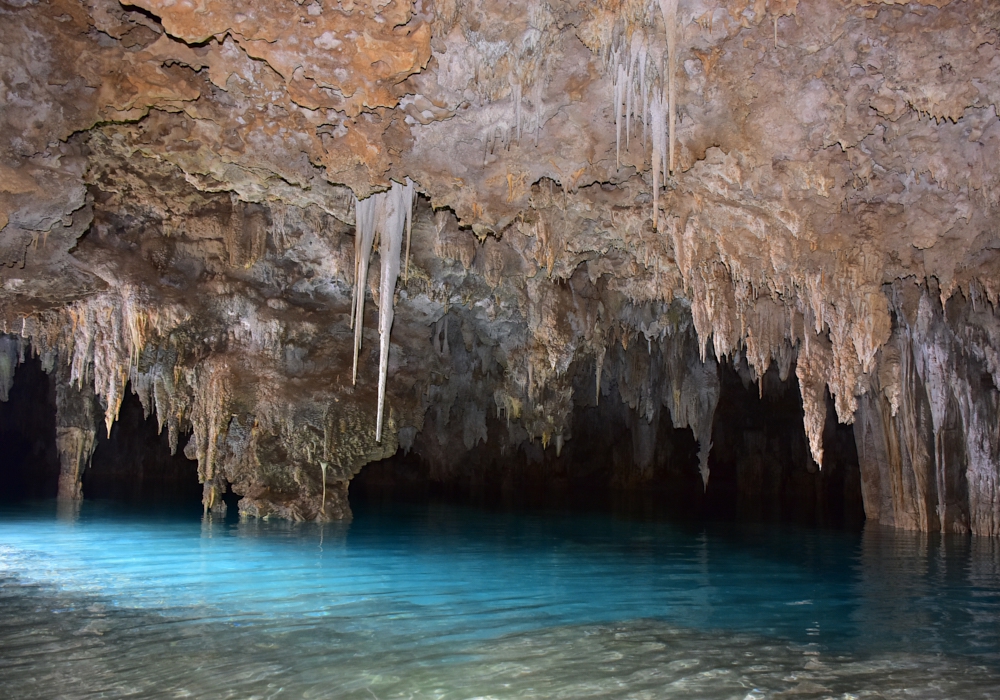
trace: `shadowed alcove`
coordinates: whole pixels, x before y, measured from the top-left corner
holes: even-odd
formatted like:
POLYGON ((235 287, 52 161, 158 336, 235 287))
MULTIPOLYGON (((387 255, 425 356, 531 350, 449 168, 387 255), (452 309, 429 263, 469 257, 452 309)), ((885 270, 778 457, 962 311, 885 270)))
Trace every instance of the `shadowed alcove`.
MULTIPOLYGON (((859 528, 864 521, 860 474, 852 427, 838 424, 829 394, 824 435, 825 456, 822 470, 812 459, 803 423, 802 401, 794 371, 783 382, 773 366, 758 383, 745 365, 719 363, 720 394, 713 421, 708 484, 704 487, 699 471, 699 445, 690 428, 675 428, 667 408, 659 408, 650 420, 615 398, 618 388, 613 379, 606 388, 609 398, 595 404, 589 375, 578 373, 570 439, 559 448, 527 440, 511 451, 503 441, 508 427, 503 417, 486 416, 487 437, 455 461, 441 459, 446 447, 438 443, 432 418, 416 436, 410 450, 402 449, 393 457, 366 465, 350 484, 353 503, 440 500, 503 508, 601 509, 636 516, 725 521, 788 522, 811 526, 859 528)), ((449 420, 461 423, 461 410, 453 410, 449 420)))
MULTIPOLYGON (((171 456, 167 430, 159 432, 156 417, 152 414, 146 417, 138 397, 127 388, 120 410, 119 417, 108 435, 102 423, 98 428, 96 444, 90 467, 82 474, 84 499, 112 499, 130 501, 155 501, 200 503, 203 488, 198 481, 197 462, 186 458, 181 448, 171 456)), ((180 442, 182 447, 188 436, 183 435, 180 442)))
POLYGON ((56 444, 55 389, 48 375, 43 370, 39 359, 29 354, 17 368, 6 401, 0 401, 0 500, 8 501, 30 499, 54 498, 57 492, 60 466, 56 444))
MULTIPOLYGON (((197 462, 186 458, 181 449, 171 456, 167 431, 159 432, 155 414, 146 417, 138 397, 127 389, 117 420, 108 435, 103 422, 103 410, 96 397, 92 397, 95 435, 94 450, 89 464, 81 476, 83 495, 86 499, 199 504, 203 489, 198 481, 197 462)), ((25 360, 16 366, 6 401, 0 401, 0 500, 13 501, 56 498, 58 492, 61 466, 57 437, 57 400, 55 384, 50 374, 45 372, 40 359, 25 347, 25 360)), ((186 434, 181 436, 181 445, 189 438, 186 434)))

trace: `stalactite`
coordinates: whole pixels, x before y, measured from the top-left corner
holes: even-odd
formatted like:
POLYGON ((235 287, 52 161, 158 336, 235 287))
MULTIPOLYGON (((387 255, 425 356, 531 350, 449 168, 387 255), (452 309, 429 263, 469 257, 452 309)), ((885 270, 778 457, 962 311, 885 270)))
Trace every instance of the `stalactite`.
POLYGON ((198 459, 199 480, 204 484, 203 503, 207 511, 213 506, 216 495, 216 480, 221 440, 225 439, 232 414, 230 410, 232 395, 231 369, 224 360, 201 364, 194 372, 195 376, 189 383, 194 387, 194 398, 191 408, 191 424, 193 429, 194 449, 193 454, 189 453, 190 446, 185 451, 188 457, 198 459))
POLYGON ((697 350, 698 345, 689 328, 682 332, 668 335, 661 348, 664 358, 666 384, 663 388, 663 403, 668 406, 674 427, 678 428, 689 427, 699 444, 698 458, 703 487, 707 488, 710 472, 708 464, 712 446, 711 440, 715 413, 721 392, 717 362, 712 358, 700 359, 697 350))
POLYGON ((807 335, 798 356, 796 371, 803 403, 804 425, 812 457, 821 470, 823 465, 823 432, 825 425, 827 411, 825 393, 827 385, 827 372, 832 363, 832 354, 829 341, 822 335, 807 335))
POLYGON ((667 97, 669 113, 669 142, 668 171, 673 174, 675 163, 675 132, 676 110, 676 92, 675 88, 676 76, 677 36, 677 8, 678 0, 659 0, 661 10, 665 26, 668 55, 667 68, 667 97))
POLYGON ((376 207, 379 201, 375 195, 365 200, 355 200, 355 250, 354 289, 352 301, 351 327, 354 331, 354 344, 352 378, 352 383, 356 385, 358 360, 362 340, 364 304, 369 261, 375 234, 376 207))
POLYGON ((512 86, 512 92, 511 94, 514 105, 515 119, 514 117, 516 140, 520 142, 522 130, 522 85, 520 81, 515 81, 512 86))
POLYGON ((658 199, 661 182, 661 173, 665 182, 668 173, 666 121, 667 106, 662 90, 654 87, 651 97, 650 105, 652 140, 652 164, 653 226, 654 230, 659 230, 659 212, 658 199))
POLYGON ((276 201, 269 204, 271 219, 271 232, 272 240, 279 254, 284 252, 288 246, 287 239, 287 225, 288 205, 283 202, 276 201))
POLYGON ((595 359, 595 405, 600 405, 601 384, 604 360, 606 355, 607 348, 602 342, 598 347, 595 359))
POLYGON ((324 515, 325 511, 326 493, 327 489, 326 482, 326 475, 328 466, 325 461, 320 461, 319 463, 321 471, 322 485, 322 491, 321 504, 319 514, 319 518, 322 519, 324 515))
MULTIPOLYGON (((410 248, 413 213, 413 206, 416 196, 416 191, 415 187, 410 186, 409 189, 410 198, 406 208, 406 245, 404 269, 404 275, 403 280, 405 285, 408 281, 408 272, 410 256, 410 248)), ((410 184, 408 179, 408 185, 410 184)))
POLYGON ((381 263, 379 324, 380 342, 380 357, 376 441, 381 440, 390 343, 390 335, 394 314, 394 298, 396 282, 398 278, 403 228, 410 219, 413 199, 413 184, 408 178, 405 186, 394 182, 389 197, 386 197, 384 227, 381 233, 381 248, 380 253, 381 263))
POLYGON ((353 380, 356 384, 358 362, 363 326, 364 293, 371 249, 377 232, 380 238, 380 258, 381 270, 379 294, 379 323, 380 345, 379 386, 376 432, 376 440, 381 441, 391 328, 393 321, 395 287, 399 272, 402 240, 404 229, 409 230, 412 220, 412 208, 415 196, 414 184, 408 177, 405 184, 393 182, 389 191, 375 194, 364 200, 356 200, 355 271, 355 286, 353 308, 355 339, 354 345, 353 380))

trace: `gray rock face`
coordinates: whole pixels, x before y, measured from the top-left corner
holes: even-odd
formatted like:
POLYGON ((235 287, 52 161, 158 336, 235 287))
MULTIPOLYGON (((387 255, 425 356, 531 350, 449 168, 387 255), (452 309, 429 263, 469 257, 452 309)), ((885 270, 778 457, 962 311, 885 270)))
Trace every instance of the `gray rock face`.
MULTIPOLYGON (((73 392, 97 392, 110 429, 129 385, 171 437, 172 446, 197 460, 207 508, 232 484, 245 513, 303 519, 348 517, 347 484, 364 465, 410 449, 445 475, 484 451, 528 471, 575 441, 573 412, 612 401, 634 412, 629 460, 640 475, 657 461, 659 412, 698 441, 697 477, 707 483, 722 364, 765 387, 770 371, 798 381, 810 455, 823 465, 829 393, 840 422, 854 423, 867 515, 901 527, 1000 534, 1000 439, 997 432, 1000 162, 1000 8, 987 0, 854 1, 742 0, 439 2, 221 2, 36 0, 0 4, 0 325, 42 355, 57 382, 64 498, 75 498, 95 435, 73 392), (407 182, 418 192, 403 240, 397 218, 356 226, 355 206, 407 182), (357 228, 377 238, 359 255, 357 228), (361 308, 357 380, 351 371, 361 308)), ((0 390, 10 384, 8 352, 0 345, 0 390)))

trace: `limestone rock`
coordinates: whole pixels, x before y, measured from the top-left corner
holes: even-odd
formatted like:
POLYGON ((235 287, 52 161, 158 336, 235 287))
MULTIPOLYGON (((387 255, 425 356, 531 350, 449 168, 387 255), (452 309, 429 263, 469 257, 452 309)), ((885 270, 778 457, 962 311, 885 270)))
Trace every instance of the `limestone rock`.
MULTIPOLYGON (((346 485, 362 466, 406 446, 447 472, 477 450, 527 466, 573 442, 572 414, 616 400, 647 421, 630 423, 639 473, 652 463, 661 408, 699 441, 701 478, 707 480, 721 365, 729 363, 763 388, 770 368, 799 380, 811 455, 822 464, 828 393, 841 423, 855 422, 869 517, 905 527, 999 533, 996 392, 1000 382, 995 306, 1000 300, 1000 160, 1000 9, 989 0, 894 2, 551 1, 224 2, 19 0, 0 4, 0 320, 0 390, 10 385, 12 342, 60 362, 55 372, 66 407, 71 386, 98 394, 108 430, 129 387, 181 447, 197 458, 209 508, 230 483, 249 514, 311 519, 347 516, 346 485), (400 252, 394 228, 365 259, 354 202, 376 201, 411 181, 410 255, 400 252), (371 294, 386 327, 378 346, 371 294), (356 384, 348 376, 359 343, 356 384)), ((59 438, 69 485, 92 445, 82 407, 59 438)))

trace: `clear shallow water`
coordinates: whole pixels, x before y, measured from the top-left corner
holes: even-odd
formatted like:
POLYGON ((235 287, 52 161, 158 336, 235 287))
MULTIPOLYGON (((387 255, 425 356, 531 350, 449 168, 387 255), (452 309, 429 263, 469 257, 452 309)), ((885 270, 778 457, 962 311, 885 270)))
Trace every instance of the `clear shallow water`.
POLYGON ((145 513, 86 502, 78 515, 60 514, 49 505, 0 509, 0 697, 21 698, 549 698, 754 698, 763 697, 1000 698, 1000 543, 993 540, 928 536, 867 527, 863 534, 748 525, 700 527, 618 520, 602 515, 502 514, 445 506, 358 507, 351 525, 300 525, 266 522, 202 521, 197 511, 145 513))

